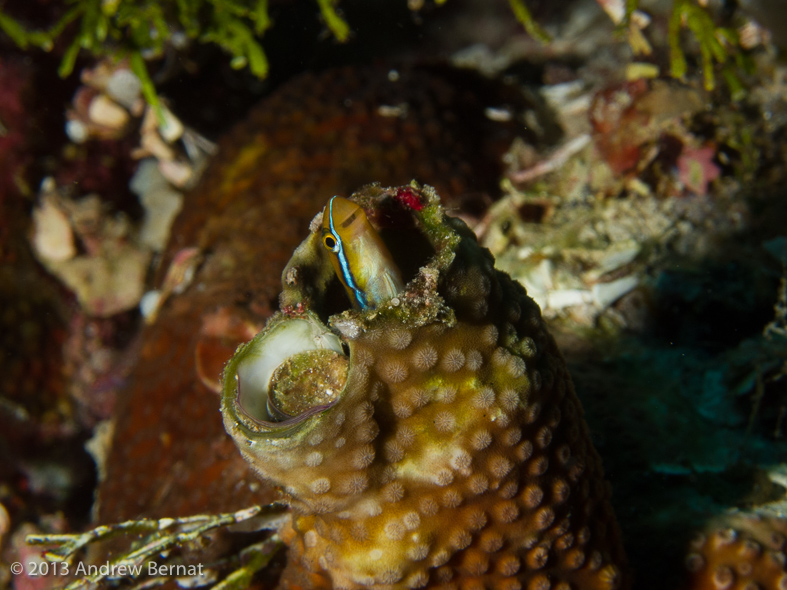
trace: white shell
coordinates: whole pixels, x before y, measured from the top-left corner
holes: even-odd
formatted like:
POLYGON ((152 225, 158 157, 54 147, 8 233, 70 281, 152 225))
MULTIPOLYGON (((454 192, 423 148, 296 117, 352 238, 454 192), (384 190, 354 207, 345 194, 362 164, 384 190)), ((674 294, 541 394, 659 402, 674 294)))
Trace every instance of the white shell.
POLYGON ((289 358, 300 353, 313 350, 331 350, 343 354, 342 344, 339 338, 324 326, 308 318, 293 318, 281 322, 273 327, 256 345, 249 349, 237 366, 236 378, 239 386, 239 402, 246 414, 258 420, 271 421, 267 406, 269 384, 274 371, 289 358))

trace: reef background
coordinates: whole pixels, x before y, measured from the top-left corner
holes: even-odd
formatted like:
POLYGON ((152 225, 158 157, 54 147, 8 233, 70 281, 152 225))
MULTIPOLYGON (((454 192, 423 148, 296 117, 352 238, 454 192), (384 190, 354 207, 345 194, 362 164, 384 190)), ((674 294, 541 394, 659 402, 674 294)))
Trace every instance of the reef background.
MULTIPOLYGON (((524 120, 512 100, 486 105, 513 112, 524 142, 507 137, 499 156, 500 184, 496 178, 468 178, 438 189, 458 196, 454 206, 498 258, 498 266, 523 281, 544 308, 568 362, 609 480, 637 588, 678 587, 684 577, 684 555, 691 536, 728 509, 761 510, 783 518, 785 380, 785 225, 785 72, 776 47, 768 39, 751 50, 752 70, 739 74, 747 91, 735 101, 719 75, 714 92, 703 92, 696 46, 686 39, 690 68, 686 85, 670 80, 625 81, 632 52, 594 2, 530 3, 536 17, 556 39, 545 46, 524 35, 505 3, 454 0, 413 13, 404 2, 390 0, 371 10, 367 1, 341 3, 355 35, 343 45, 327 34, 312 4, 274 3, 275 23, 263 40, 272 68, 265 81, 231 68, 221 50, 202 45, 158 63, 157 91, 186 125, 215 141, 246 117, 254 103, 271 96, 256 116, 275 119, 286 106, 292 119, 321 111, 321 98, 371 84, 362 67, 402 68, 403 64, 450 58, 512 84, 531 105, 524 120), (553 173, 527 174, 574 138, 588 135, 585 151, 574 151, 553 173), (348 65, 331 83, 318 75, 283 96, 276 91, 299 74, 348 65), (569 306, 549 299, 549 291, 573 300, 569 306), (603 294, 599 285, 615 285, 616 298, 603 294)), ((59 186, 74 186, 72 197, 100 194, 103 219, 124 215, 137 224, 144 212, 127 184, 138 163, 131 157, 137 135, 72 144, 64 133, 65 112, 80 83, 77 73, 63 80, 57 77, 58 53, 22 52, 0 35, 0 298, 2 329, 0 368, 0 586, 54 588, 57 579, 13 580, 7 564, 34 551, 21 543, 25 533, 79 531, 89 526, 98 481, 113 472, 102 508, 105 519, 139 517, 133 502, 146 507, 157 500, 123 497, 124 479, 150 466, 115 449, 109 456, 102 424, 127 408, 133 386, 143 395, 150 382, 127 382, 139 359, 143 320, 136 308, 104 317, 91 313, 33 257, 33 212, 42 179, 51 175, 59 186)), ((216 203, 198 202, 176 225, 166 256, 156 256, 144 280, 145 290, 160 286, 178 242, 205 224, 216 203)), ((646 60, 667 70, 668 6, 649 5, 654 54, 646 60)), ((198 497, 169 495, 161 517, 228 508, 207 490, 198 497)), ((310 194, 310 204, 297 191, 283 192, 278 208, 297 210, 298 223, 304 224, 329 195, 310 194)), ((181 439, 177 464, 187 482, 194 465, 211 462, 181 439)), ((237 296, 258 299, 261 318, 272 305, 280 276, 261 276, 265 291, 237 296)), ((281 138, 302 156, 314 146, 305 132, 281 138)), ((418 180, 439 183, 443 153, 418 180)), ((150 430, 161 418, 154 407, 139 407, 150 430)), ((190 342, 202 326, 171 324, 190 342)), ((225 138, 219 157, 232 164, 236 148, 225 138)), ((457 160, 482 157, 463 151, 449 168, 463 170, 457 160)), ((86 54, 77 61, 76 72, 94 65, 86 54)), ((226 447, 210 449, 217 455, 235 453, 227 437, 226 447)), ((173 468, 162 452, 159 469, 173 468)), ((468 94, 477 93, 476 82, 465 82, 468 94)))

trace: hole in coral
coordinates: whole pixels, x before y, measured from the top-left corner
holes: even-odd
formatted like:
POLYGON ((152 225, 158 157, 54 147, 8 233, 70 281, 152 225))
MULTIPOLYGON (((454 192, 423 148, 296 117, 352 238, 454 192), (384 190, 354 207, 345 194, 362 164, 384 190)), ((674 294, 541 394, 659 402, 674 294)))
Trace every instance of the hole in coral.
POLYGON ((435 252, 428 240, 421 232, 414 228, 403 230, 381 230, 381 236, 388 247, 395 262, 399 268, 405 285, 414 278, 420 268, 426 264, 435 252))

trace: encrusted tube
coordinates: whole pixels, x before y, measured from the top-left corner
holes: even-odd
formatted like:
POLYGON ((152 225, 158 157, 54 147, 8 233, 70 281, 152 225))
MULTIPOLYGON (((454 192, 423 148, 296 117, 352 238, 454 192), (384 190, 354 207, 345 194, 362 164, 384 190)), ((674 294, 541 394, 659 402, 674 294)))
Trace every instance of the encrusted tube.
POLYGON ((226 428, 258 475, 278 485, 294 510, 289 524, 280 532, 291 549, 282 587, 371 588, 429 588, 474 585, 480 588, 608 589, 629 587, 621 543, 598 456, 593 449, 565 364, 546 329, 538 307, 510 277, 495 270, 493 259, 461 221, 446 216, 433 189, 414 186, 394 188, 366 187, 352 197, 384 241, 407 284, 377 301, 375 308, 350 309, 349 301, 335 296, 338 281, 323 241, 322 217, 315 218, 310 235, 294 254, 283 275, 282 311, 226 367, 222 407, 226 428), (267 359, 258 371, 254 355, 267 359))

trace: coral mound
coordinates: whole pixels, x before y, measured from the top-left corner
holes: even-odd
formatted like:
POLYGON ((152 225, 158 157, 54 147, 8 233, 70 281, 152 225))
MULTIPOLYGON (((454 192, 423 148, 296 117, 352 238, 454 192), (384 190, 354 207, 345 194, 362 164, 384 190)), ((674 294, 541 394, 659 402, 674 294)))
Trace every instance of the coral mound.
POLYGON ((686 566, 690 573, 686 588, 692 590, 754 590, 758 589, 777 590, 787 589, 787 556, 785 552, 787 524, 783 519, 748 515, 738 515, 724 518, 692 541, 686 560, 686 566))
MULTIPOLYGON (((386 240, 408 283, 403 292, 370 310, 332 310, 333 270, 323 245, 320 217, 285 269, 282 309, 250 343, 241 347, 226 368, 222 408, 226 426, 244 456, 263 478, 281 487, 294 512, 282 533, 291 550, 283 587, 383 588, 608 589, 628 587, 618 528, 608 502, 608 490, 565 364, 546 328, 537 305, 506 275, 494 270, 494 260, 462 222, 446 216, 433 189, 416 187, 384 189, 372 184, 352 196, 386 240), (274 364, 308 353, 322 355, 327 365, 348 352, 350 359, 335 370, 347 372, 345 388, 329 400, 318 391, 297 416, 279 415, 274 364)), ((314 377, 314 389, 324 388, 324 379, 314 377)), ((313 377, 305 372, 298 391, 313 377)))
POLYGON ((271 501, 271 491, 255 479, 224 432, 213 395, 203 383, 218 380, 223 366, 250 325, 261 325, 277 306, 281 272, 316 211, 333 195, 344 194, 367 182, 403 183, 415 176, 453 195, 484 194, 496 186, 501 171, 499 160, 519 125, 490 121, 483 112, 488 104, 516 104, 504 86, 485 81, 473 73, 449 68, 399 68, 396 82, 389 79, 389 68, 333 69, 321 74, 306 74, 281 86, 219 143, 219 151, 172 229, 173 240, 162 258, 156 286, 166 293, 166 273, 185 257, 195 262, 193 283, 163 305, 154 324, 144 330, 139 358, 117 403, 114 442, 107 461, 107 476, 100 489, 98 521, 106 523, 141 517, 170 517, 209 512, 224 512, 271 501), (384 105, 410 104, 401 116, 385 115, 384 105))

